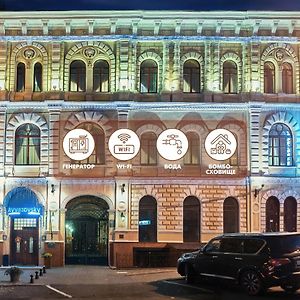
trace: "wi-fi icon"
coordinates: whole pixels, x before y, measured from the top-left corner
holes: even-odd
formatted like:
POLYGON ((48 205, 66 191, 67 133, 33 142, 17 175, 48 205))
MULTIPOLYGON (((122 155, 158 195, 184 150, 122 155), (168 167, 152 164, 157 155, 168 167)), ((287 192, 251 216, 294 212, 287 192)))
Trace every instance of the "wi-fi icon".
POLYGON ((120 133, 122 134, 118 135, 118 137, 120 140, 121 141, 125 144, 129 139, 130 138, 132 137, 128 134, 126 133, 120 133))

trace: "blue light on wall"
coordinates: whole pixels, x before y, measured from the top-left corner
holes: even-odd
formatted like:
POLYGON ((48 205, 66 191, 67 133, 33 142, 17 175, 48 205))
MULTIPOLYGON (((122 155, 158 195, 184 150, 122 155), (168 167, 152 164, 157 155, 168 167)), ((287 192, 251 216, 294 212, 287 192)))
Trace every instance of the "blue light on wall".
POLYGON ((43 206, 40 204, 36 195, 33 191, 26 187, 19 187, 10 191, 6 196, 4 200, 4 206, 6 209, 7 215, 11 216, 20 217, 30 217, 39 216, 43 215, 43 206))

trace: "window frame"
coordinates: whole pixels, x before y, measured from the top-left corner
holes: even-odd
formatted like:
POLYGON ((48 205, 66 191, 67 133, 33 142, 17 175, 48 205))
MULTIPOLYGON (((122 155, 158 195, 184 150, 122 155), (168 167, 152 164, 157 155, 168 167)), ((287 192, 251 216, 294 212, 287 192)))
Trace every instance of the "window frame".
POLYGON ((152 59, 147 59, 143 61, 142 61, 140 65, 140 92, 144 94, 150 93, 154 94, 158 92, 158 65, 156 61, 152 59), (147 66, 142 66, 144 65, 151 62, 152 66, 151 65, 147 66), (145 86, 144 87, 143 83, 146 82, 145 86))
POLYGON ((270 61, 268 61, 264 63, 264 93, 268 94, 272 94, 276 93, 276 71, 274 63, 270 61))
POLYGON ((158 162, 158 158, 156 146, 157 137, 155 133, 153 132, 144 132, 146 133, 142 133, 140 140, 141 140, 140 155, 140 164, 143 166, 156 166, 158 162), (152 164, 150 161, 152 157, 151 153, 154 155, 153 158, 154 158, 152 164), (144 138, 151 135, 152 136, 149 143, 149 138, 144 138), (142 158, 145 157, 145 159, 142 158))
POLYGON ((24 92, 25 90, 26 72, 26 70, 25 63, 21 62, 18 62, 16 72, 16 92, 24 92), (19 67, 21 67, 22 65, 22 70, 20 71, 19 67))
POLYGON ((293 143, 294 143, 293 133, 291 129, 287 124, 280 122, 273 124, 270 129, 268 135, 268 163, 269 167, 294 167, 294 147, 293 143), (282 126, 284 128, 279 132, 278 130, 278 126, 282 126), (282 131, 283 132, 288 132, 288 135, 281 135, 282 131), (277 134, 271 133, 276 130, 277 134), (275 162, 277 158, 278 162, 275 162), (283 164, 282 161, 286 161, 283 164), (272 129, 275 127, 277 129, 272 129), (285 131, 283 129, 287 129, 285 131), (290 141, 287 140, 290 139, 290 141))
POLYGON ((87 77, 87 68, 85 62, 77 59, 78 60, 74 60, 70 63, 69 74, 69 92, 86 92, 87 88, 87 81, 86 83, 87 77), (79 64, 82 66, 77 66, 72 69, 72 65, 76 65, 74 64, 79 64), (76 81, 72 81, 73 76, 76 77, 76 81), (76 69, 79 72, 75 72, 76 69), (81 87, 81 84, 83 84, 83 87, 81 87))
POLYGON ((226 94, 237 94, 238 92, 238 66, 235 61, 229 59, 229 60, 224 61, 222 70, 223 72, 223 92, 226 94), (231 66, 228 65, 231 64, 231 66), (226 66, 227 64, 228 66, 228 67, 226 66))
POLYGON ((108 93, 110 90, 110 66, 107 60, 101 59, 100 59, 96 61, 95 62, 93 66, 93 92, 102 93, 108 93), (107 88, 105 89, 104 90, 103 86, 106 78, 107 80, 107 84, 106 82, 107 88), (96 84, 95 83, 96 81, 99 85, 99 88, 95 88, 96 84), (99 66, 98 68, 97 64, 103 64, 103 66, 99 66), (96 78, 97 80, 96 76, 100 77, 98 79, 97 81, 96 78), (99 72, 98 73, 95 71, 99 70, 99 72), (104 66, 105 63, 105 68, 104 66))
POLYGON ((14 159, 15 165, 22 166, 31 166, 40 165, 41 157, 41 132, 40 128, 36 125, 31 123, 24 123, 19 126, 16 130, 15 135, 15 152, 14 159), (17 155, 21 150, 24 147, 21 143, 20 146, 17 142, 25 140, 26 145, 25 146, 26 161, 22 163, 18 162, 17 161, 17 155), (18 131, 23 130, 27 130, 22 128, 28 125, 31 126, 33 130, 38 130, 39 134, 35 135, 25 134, 27 135, 21 134, 19 134, 18 131), (38 162, 36 163, 30 163, 30 153, 35 150, 36 146, 38 150, 36 153, 38 157, 38 162), (32 138, 37 140, 38 144, 33 143, 31 146, 30 142, 31 143, 30 139, 32 139, 32 138), (18 152, 19 147, 21 147, 19 151, 18 152))
POLYGON ((200 93, 201 91, 201 69, 200 65, 198 61, 194 59, 189 59, 184 62, 183 67, 183 93, 200 93), (187 85, 190 89, 184 90, 187 85), (194 82, 198 82, 195 85, 195 91, 194 88, 194 82))

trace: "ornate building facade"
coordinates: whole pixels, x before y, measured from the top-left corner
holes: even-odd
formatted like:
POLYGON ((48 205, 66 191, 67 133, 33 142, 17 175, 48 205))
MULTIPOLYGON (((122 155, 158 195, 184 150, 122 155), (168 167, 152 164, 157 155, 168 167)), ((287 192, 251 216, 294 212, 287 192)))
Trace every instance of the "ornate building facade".
MULTIPOLYGON (((83 11, 72 12, 3 12, 0 19, 0 217, 0 252, 4 264, 43 264, 43 252, 52 252, 53 265, 76 264, 107 264, 118 267, 172 265, 180 251, 194 249, 214 236, 224 232, 268 231, 300 231, 299 211, 300 207, 299 165, 300 161, 300 111, 299 107, 300 83, 299 56, 300 12, 220 12, 83 11), (78 160, 70 158, 62 146, 66 135, 74 129, 80 129, 91 134, 96 147, 88 158, 78 160), (109 146, 112 135, 119 129, 131 129, 140 140, 140 147, 135 156, 125 160, 119 159, 109 146), (184 134, 188 142, 186 153, 176 159, 170 159, 157 151, 159 137, 168 129, 177 130, 184 134), (216 159, 213 152, 223 151, 226 143, 230 144, 229 131, 237 145, 230 157, 216 159), (218 147, 207 150, 206 142, 210 132, 226 132, 212 141, 210 147, 218 140, 218 147)), ((181 141, 172 133, 164 143, 177 145, 178 153, 182 151, 181 141)), ((85 141, 81 139, 70 152, 82 151, 85 141)), ((120 151, 134 151, 134 145, 123 148, 116 145, 120 151)), ((121 147, 131 136, 119 136, 121 147)))

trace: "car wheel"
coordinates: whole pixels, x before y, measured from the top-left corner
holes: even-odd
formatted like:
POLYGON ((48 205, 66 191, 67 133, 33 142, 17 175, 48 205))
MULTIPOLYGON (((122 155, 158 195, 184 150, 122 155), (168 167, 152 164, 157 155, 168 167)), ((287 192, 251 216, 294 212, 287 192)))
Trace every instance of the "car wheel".
POLYGON ((289 294, 294 294, 299 288, 298 286, 290 285, 281 285, 281 288, 284 289, 285 292, 289 294))
POLYGON ((259 274, 256 272, 252 270, 249 270, 242 273, 240 281, 240 283, 242 287, 248 294, 249 295, 254 296, 259 294, 262 293, 264 289, 263 286, 262 280, 259 274))
POLYGON ((195 283, 195 273, 191 266, 187 264, 185 264, 185 282, 189 284, 195 283))

